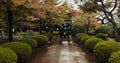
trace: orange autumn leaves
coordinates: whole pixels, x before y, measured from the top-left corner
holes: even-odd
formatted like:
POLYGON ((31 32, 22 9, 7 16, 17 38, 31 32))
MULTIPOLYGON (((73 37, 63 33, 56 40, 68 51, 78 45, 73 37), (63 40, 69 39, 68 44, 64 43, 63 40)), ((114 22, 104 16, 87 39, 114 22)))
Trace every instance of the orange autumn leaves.
POLYGON ((4 5, 8 7, 8 8, 12 10, 16 10, 16 6, 17 7, 24 4, 24 2, 25 4, 27 0, 2 0, 3 3, 4 1, 4 5))

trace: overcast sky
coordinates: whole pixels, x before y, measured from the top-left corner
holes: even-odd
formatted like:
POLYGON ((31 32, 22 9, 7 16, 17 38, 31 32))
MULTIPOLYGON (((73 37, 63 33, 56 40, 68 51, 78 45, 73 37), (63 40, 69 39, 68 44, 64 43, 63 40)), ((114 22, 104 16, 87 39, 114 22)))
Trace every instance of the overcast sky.
POLYGON ((74 0, 60 0, 58 1, 65 2, 66 1, 76 9, 78 9, 77 3, 76 5, 74 2, 74 0))

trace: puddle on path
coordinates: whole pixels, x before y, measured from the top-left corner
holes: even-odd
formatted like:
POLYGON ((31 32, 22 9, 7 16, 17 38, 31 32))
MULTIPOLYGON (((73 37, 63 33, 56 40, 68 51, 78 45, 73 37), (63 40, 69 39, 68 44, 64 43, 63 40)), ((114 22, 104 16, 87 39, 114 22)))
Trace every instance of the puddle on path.
POLYGON ((84 48, 80 47, 76 44, 71 41, 72 42, 63 41, 62 44, 55 44, 51 46, 50 46, 47 48, 38 48, 31 57, 28 63, 95 63, 95 59, 93 55, 88 52, 86 52, 86 50, 84 48))
POLYGON ((70 47, 68 48, 70 48, 71 62, 72 63, 97 63, 95 62, 95 58, 91 53, 87 52, 84 48, 78 46, 77 44, 73 43, 72 43, 70 47))
POLYGON ((70 62, 70 57, 69 46, 67 41, 63 41, 61 46, 60 53, 59 62, 57 63, 70 63, 71 61, 70 62))

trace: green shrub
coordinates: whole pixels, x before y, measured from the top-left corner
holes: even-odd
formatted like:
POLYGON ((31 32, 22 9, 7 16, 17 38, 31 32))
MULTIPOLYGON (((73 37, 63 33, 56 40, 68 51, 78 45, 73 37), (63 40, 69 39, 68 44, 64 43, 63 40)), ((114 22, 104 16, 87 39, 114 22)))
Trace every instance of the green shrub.
POLYGON ((37 43, 36 40, 35 40, 31 38, 24 38, 20 40, 22 41, 20 42, 23 42, 28 44, 33 48, 31 49, 35 49, 37 47, 37 43))
POLYGON ((96 35, 98 33, 104 33, 104 34, 108 33, 109 30, 107 26, 103 25, 100 25, 96 27, 95 31, 96 35))
POLYGON ((96 37, 99 38, 106 40, 108 36, 108 34, 100 33, 96 34, 96 37))
POLYGON ((42 34, 48 37, 48 39, 50 39, 52 35, 49 33, 44 33, 46 34, 42 34))
POLYGON ((81 39, 80 43, 83 45, 84 45, 85 41, 91 37, 92 36, 82 36, 81 39))
POLYGON ((96 45, 94 49, 94 53, 96 57, 100 62, 104 62, 104 63, 108 62, 108 60, 111 54, 112 53, 117 51, 120 50, 120 43, 111 41, 102 41, 104 42, 100 42, 97 44, 96 45))
POLYGON ((41 35, 37 36, 31 37, 36 40, 38 44, 38 46, 43 46, 47 44, 48 42, 48 37, 44 35, 41 35))
POLYGON ((17 56, 15 52, 10 49, 6 48, 4 48, 0 47, 0 63, 17 63, 17 56))
POLYGON ((77 25, 78 24, 73 24, 72 27, 71 33, 72 32, 71 34, 73 34, 71 35, 75 37, 76 35, 76 34, 80 33, 84 33, 85 32, 83 26, 77 25))
POLYGON ((52 34, 56 36, 57 35, 59 35, 59 32, 57 31, 53 31, 52 34))
POLYGON ((88 34, 84 33, 78 33, 77 32, 76 37, 83 36, 88 36, 88 34))
POLYGON ((81 42, 81 38, 85 36, 87 36, 89 35, 84 33, 80 33, 76 35, 81 42))
POLYGON ((11 43, 6 43, 2 45, 3 47, 13 49, 11 50, 15 51, 18 57, 18 62, 24 63, 28 57, 29 58, 31 56, 32 50, 30 46, 28 44, 20 42, 9 42, 11 43))
POLYGON ((108 63, 120 63, 120 51, 119 51, 112 53, 109 59, 108 63))
POLYGON ((89 39, 85 41, 85 46, 89 51, 93 52, 95 45, 99 42, 104 41, 102 39, 93 37, 91 38, 89 38, 89 39))
POLYGON ((77 39, 81 34, 82 33, 77 33, 76 35, 77 39))

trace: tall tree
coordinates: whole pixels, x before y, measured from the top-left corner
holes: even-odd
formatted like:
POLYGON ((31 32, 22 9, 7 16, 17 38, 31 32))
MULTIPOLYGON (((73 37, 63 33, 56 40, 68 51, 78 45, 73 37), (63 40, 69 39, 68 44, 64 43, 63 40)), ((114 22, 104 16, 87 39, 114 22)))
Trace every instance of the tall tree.
MULTIPOLYGON (((26 12, 24 12, 26 8, 27 9, 27 7, 25 5, 27 3, 27 0, 0 0, 0 10, 1 12, 0 12, 3 17, 4 18, 8 19, 6 21, 8 23, 8 26, 9 28, 8 28, 9 33, 8 34, 10 35, 8 37, 9 37, 9 41, 12 41, 13 40, 13 31, 12 30, 13 30, 13 22, 15 18, 14 17, 16 17, 16 15, 18 16, 18 14, 24 16, 23 18, 25 17, 25 14, 24 13, 26 12), (24 13, 23 12, 24 12, 24 13), (24 15, 23 15, 24 14, 24 15)), ((19 17, 20 17, 20 16, 19 17)))
MULTIPOLYGON (((105 17, 103 18, 105 18, 113 25, 114 35, 116 40, 118 40, 118 35, 117 24, 116 24, 113 14, 114 16, 114 11, 117 9, 118 5, 118 0, 91 0, 87 1, 93 4, 90 5, 95 4, 96 4, 97 8, 99 7, 101 7, 97 10, 101 12, 102 11, 103 12, 105 17)), ((93 10, 92 8, 94 7, 89 8, 93 10)))
MULTIPOLYGON (((67 2, 63 3, 64 4, 59 5, 59 1, 58 3, 57 0, 51 0, 47 1, 49 0, 43 0, 45 1, 38 3, 37 1, 36 4, 38 4, 38 8, 36 5, 37 9, 36 7, 37 11, 35 12, 35 16, 36 14, 38 18, 39 17, 41 19, 37 22, 39 22, 39 26, 42 26, 41 25, 42 21, 44 21, 48 23, 52 25, 55 24, 60 24, 61 22, 62 20, 63 22, 64 17, 65 19, 66 13, 67 11, 71 9, 69 8, 67 2), (53 24, 51 24, 51 23, 52 23, 53 24)), ((40 28, 42 27, 40 27, 38 27, 40 28)), ((34 9, 34 6, 33 7, 34 9)), ((43 22, 43 24, 44 24, 44 23, 43 22)))
POLYGON ((116 40, 118 41, 118 29, 117 31, 118 28, 115 20, 113 14, 115 13, 113 13, 116 9, 118 5, 118 0, 113 0, 115 1, 111 0, 113 1, 109 1, 105 3, 104 2, 103 0, 99 0, 100 4, 101 2, 102 7, 101 11, 103 11, 106 18, 113 26, 114 34, 116 40))
POLYGON ((97 21, 99 21, 95 18, 96 14, 97 13, 83 13, 73 18, 73 23, 76 24, 83 26, 83 28, 86 34, 87 32, 87 35, 90 31, 90 29, 94 30, 94 27, 98 24, 97 21))

